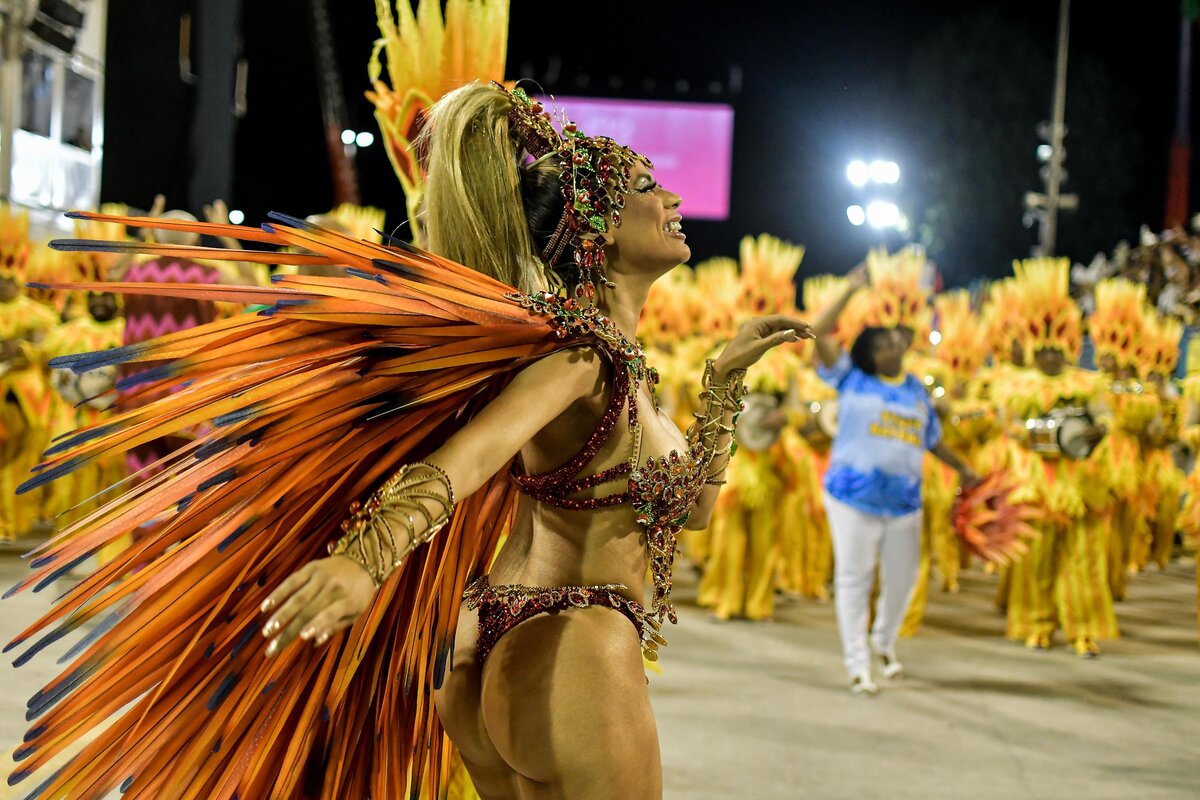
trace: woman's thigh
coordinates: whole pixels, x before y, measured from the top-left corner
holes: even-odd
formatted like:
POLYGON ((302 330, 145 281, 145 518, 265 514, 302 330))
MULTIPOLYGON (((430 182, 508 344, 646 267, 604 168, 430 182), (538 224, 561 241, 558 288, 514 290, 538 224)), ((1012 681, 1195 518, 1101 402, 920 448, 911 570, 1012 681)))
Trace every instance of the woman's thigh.
POLYGON ((564 798, 575 800, 657 800, 662 795, 659 747, 637 632, 625 616, 606 607, 591 607, 538 616, 521 624, 503 636, 493 650, 483 671, 482 699, 483 719, 490 739, 506 762, 520 775, 521 799, 564 798))

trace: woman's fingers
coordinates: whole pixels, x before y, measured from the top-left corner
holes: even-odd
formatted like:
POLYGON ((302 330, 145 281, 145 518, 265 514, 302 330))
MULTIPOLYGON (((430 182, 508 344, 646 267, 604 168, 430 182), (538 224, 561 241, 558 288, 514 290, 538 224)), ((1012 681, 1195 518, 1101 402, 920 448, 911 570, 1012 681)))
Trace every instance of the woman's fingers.
POLYGON ((298 635, 301 639, 313 642, 314 646, 323 646, 334 633, 342 628, 351 625, 358 615, 354 613, 349 603, 344 600, 339 600, 326 607, 314 616, 303 628, 298 635))
POLYGON ((322 593, 324 581, 316 580, 310 580, 289 596, 265 624, 262 630, 263 635, 269 638, 277 636, 291 625, 298 614, 311 602, 322 593))
POLYGON ((298 637, 301 631, 307 628, 310 622, 324 610, 337 601, 338 594, 329 589, 322 589, 298 610, 271 641, 267 648, 266 653, 268 657, 274 656, 298 637))
POLYGON ((260 609, 263 613, 267 613, 283 604, 286 600, 308 582, 313 573, 313 567, 310 563, 293 573, 276 588, 261 605, 260 609))

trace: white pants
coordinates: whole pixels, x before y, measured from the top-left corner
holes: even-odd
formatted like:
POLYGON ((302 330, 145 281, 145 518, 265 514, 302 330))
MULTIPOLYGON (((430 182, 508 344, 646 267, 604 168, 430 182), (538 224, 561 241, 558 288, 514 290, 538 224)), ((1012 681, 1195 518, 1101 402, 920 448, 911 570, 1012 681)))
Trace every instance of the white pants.
POLYGON ((835 563, 835 602, 846 670, 852 676, 869 670, 868 626, 869 606, 877 565, 882 559, 881 586, 870 640, 878 652, 890 652, 894 646, 916 582, 919 568, 922 511, 896 517, 877 516, 863 512, 837 500, 825 493, 825 504, 832 535, 835 563))

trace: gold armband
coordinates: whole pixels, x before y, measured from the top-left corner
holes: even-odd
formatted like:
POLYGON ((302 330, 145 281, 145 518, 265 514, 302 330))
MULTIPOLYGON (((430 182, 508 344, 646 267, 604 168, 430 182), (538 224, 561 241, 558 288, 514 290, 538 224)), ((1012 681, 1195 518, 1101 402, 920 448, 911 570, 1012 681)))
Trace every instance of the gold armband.
POLYGON ((689 430, 689 439, 693 441, 699 440, 702 448, 702 459, 705 466, 706 484, 719 485, 726 483, 722 476, 737 448, 733 434, 746 392, 744 381, 746 369, 730 370, 724 383, 714 384, 714 359, 708 359, 705 366, 700 399, 701 410, 695 414, 696 421, 689 430), (726 412, 731 412, 730 424, 726 424, 723 419, 726 412))
POLYGON ((328 546, 330 555, 342 555, 362 565, 379 587, 407 555, 432 538, 449 520, 455 505, 454 493, 448 475, 437 466, 423 462, 415 462, 401 468, 363 503, 355 502, 350 507, 351 517, 342 523, 343 537, 328 546), (397 529, 404 534, 404 544, 397 543, 397 529))

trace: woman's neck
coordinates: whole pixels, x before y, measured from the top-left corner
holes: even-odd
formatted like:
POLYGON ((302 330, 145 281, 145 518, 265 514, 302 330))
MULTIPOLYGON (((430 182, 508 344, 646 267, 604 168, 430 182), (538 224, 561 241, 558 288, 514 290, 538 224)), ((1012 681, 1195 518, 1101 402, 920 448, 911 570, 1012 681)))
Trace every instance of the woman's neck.
POLYGON ((652 281, 641 280, 632 276, 613 276, 614 286, 597 285, 597 305, 601 312, 613 322, 628 340, 635 340, 639 321, 652 281))

